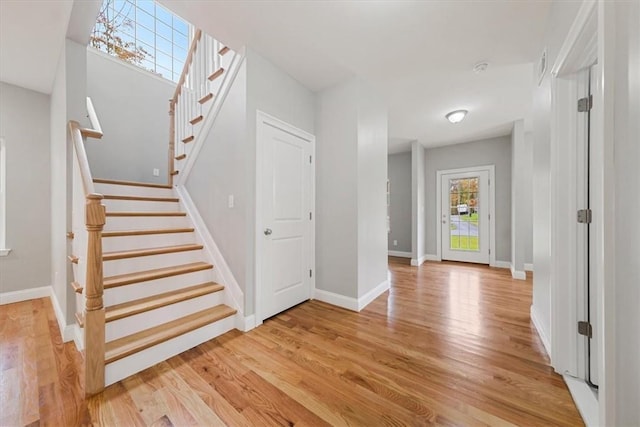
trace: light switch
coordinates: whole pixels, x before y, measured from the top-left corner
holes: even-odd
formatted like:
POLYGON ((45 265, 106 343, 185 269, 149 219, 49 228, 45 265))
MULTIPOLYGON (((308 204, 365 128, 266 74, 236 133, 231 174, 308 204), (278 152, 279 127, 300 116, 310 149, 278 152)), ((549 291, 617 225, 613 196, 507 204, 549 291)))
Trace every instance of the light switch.
POLYGON ((153 171, 153 176, 159 176, 159 170, 158 168, 154 168, 153 171))
POLYGON ((228 198, 228 207, 230 208, 234 208, 234 195, 229 195, 228 198))

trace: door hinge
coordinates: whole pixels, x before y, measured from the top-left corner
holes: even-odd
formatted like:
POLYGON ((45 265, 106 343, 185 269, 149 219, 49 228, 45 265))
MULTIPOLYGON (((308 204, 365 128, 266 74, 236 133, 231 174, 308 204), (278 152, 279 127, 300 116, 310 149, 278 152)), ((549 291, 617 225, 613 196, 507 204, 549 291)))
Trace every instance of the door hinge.
POLYGON ((312 157, 310 154, 309 158, 309 162, 311 165, 312 161, 312 157))
POLYGON ((587 96, 589 97, 580 98, 578 101, 577 109, 578 107, 578 112, 587 112, 591 109, 593 104, 593 100, 592 95, 587 96))
POLYGON ((583 223, 590 224, 592 221, 592 211, 589 209, 582 209, 577 211, 577 222, 579 223, 583 223))
POLYGON ((310 268, 309 273, 309 277, 312 277, 312 271, 310 268))
POLYGON ((581 335, 589 337, 587 338, 592 338, 592 326, 589 322, 585 321, 579 321, 578 324, 578 333, 581 335))
POLYGON ((489 256, 491 253, 491 249, 488 250, 489 256))

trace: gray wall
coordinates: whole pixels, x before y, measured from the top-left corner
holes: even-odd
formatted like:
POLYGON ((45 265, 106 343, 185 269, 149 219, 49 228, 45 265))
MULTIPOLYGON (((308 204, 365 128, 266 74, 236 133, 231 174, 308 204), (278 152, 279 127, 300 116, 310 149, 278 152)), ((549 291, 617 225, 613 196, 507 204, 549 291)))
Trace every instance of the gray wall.
MULTIPOLYGON (((550 284, 551 278, 551 229, 550 196, 551 192, 550 179, 550 138, 551 94, 549 70, 539 86, 536 79, 533 89, 533 220, 533 262, 535 270, 534 278, 532 311, 536 314, 544 334, 550 338, 551 306, 550 284)), ((547 22, 543 44, 547 49, 547 61, 549 69, 553 66, 564 39, 576 16, 582 2, 552 2, 551 8, 547 22)))
POLYGON ((169 131, 168 101, 173 95, 176 85, 171 81, 164 79, 91 48, 87 48, 87 93, 91 98, 104 134, 101 140, 89 139, 85 145, 93 177, 158 183, 167 183, 169 131), (159 169, 159 176, 153 176, 153 168, 159 169))
POLYGON ((390 223, 390 232, 388 235, 388 250, 393 251, 398 251, 411 253, 411 223, 412 219, 411 202, 411 152, 388 155, 388 177, 390 185, 390 205, 389 209, 390 223), (398 241, 396 246, 393 245, 394 240, 398 241))
POLYGON ((13 250, 7 257, 0 257, 0 293, 21 290, 50 285, 51 222, 49 189, 50 167, 50 96, 4 83, 0 83, 0 137, 4 138, 6 146, 6 245, 13 250))
POLYGON ((256 147, 256 110, 262 111, 312 134, 314 130, 315 95, 301 84, 250 49, 247 49, 245 61, 195 164, 187 181, 186 186, 245 296, 245 315, 254 314, 255 277, 254 272, 255 255, 256 147), (227 197, 234 194, 234 208, 227 208, 227 197))
POLYGON ((436 199, 437 195, 436 182, 437 171, 442 170, 495 164, 495 183, 496 207, 495 217, 496 231, 496 261, 510 261, 511 255, 511 140, 510 136, 499 137, 467 143, 428 149, 426 151, 426 254, 436 254, 437 233, 439 229, 439 223, 436 208, 436 199))

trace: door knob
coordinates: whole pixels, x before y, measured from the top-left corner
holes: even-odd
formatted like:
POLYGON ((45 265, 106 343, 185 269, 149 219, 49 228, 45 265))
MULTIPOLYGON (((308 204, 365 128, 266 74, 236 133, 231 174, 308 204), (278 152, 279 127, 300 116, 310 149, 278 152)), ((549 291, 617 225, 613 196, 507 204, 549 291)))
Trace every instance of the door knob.
POLYGON ((272 234, 272 230, 270 228, 266 228, 264 231, 264 235, 268 236, 272 234))

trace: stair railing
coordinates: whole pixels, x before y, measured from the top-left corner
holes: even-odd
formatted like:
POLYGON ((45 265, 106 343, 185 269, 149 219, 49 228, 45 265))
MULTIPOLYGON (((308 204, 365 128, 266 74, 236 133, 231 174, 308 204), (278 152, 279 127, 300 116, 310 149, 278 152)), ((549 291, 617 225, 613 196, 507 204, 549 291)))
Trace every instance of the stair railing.
POLYGON ((73 181, 73 212, 74 232, 69 233, 73 240, 73 254, 70 258, 74 263, 75 289, 81 289, 84 297, 83 311, 78 320, 84 327, 84 342, 85 394, 90 396, 104 390, 105 378, 105 313, 103 301, 103 277, 102 232, 106 219, 105 207, 101 203, 103 195, 96 193, 84 145, 85 137, 102 138, 102 132, 90 99, 86 98, 88 114, 93 129, 81 128, 78 122, 70 120, 68 127, 74 152, 73 181), (85 283, 78 283, 83 277, 85 283), (84 222, 84 227, 80 226, 80 222, 84 222))
POLYGON ((208 112, 212 110, 217 103, 217 98, 229 71, 235 55, 230 49, 212 37, 203 33, 200 29, 196 29, 180 78, 173 96, 169 102, 170 127, 169 154, 169 184, 173 185, 173 179, 178 173, 175 162, 180 162, 184 165, 185 159, 195 144, 189 144, 197 138, 198 124, 204 122, 208 112))

